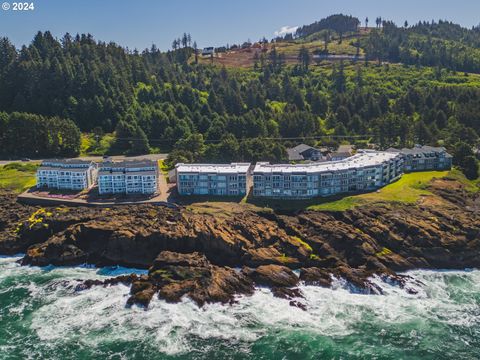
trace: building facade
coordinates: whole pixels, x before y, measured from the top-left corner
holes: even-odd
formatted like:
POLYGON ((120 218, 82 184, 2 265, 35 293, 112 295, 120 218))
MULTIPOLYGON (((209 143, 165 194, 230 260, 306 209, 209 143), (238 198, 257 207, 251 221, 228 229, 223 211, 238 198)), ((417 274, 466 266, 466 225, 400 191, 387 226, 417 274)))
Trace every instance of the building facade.
POLYGON ((401 150, 393 148, 388 149, 387 151, 401 154, 404 160, 404 171, 407 172, 441 170, 450 170, 452 166, 452 156, 448 153, 444 147, 436 147, 415 145, 417 146, 410 149, 406 148, 401 149, 401 150))
POLYGON ((140 161, 127 161, 117 162, 107 161, 101 164, 98 176, 98 184, 99 194, 138 194, 151 195, 158 192, 158 165, 156 161, 142 160, 140 161))
POLYGON ((181 163, 176 165, 176 174, 177 190, 180 195, 208 195, 231 196, 245 196, 248 192, 248 184, 250 163, 214 164, 185 164, 181 163))
POLYGON ((44 188, 70 190, 80 191, 92 187, 96 181, 98 172, 96 163, 90 161, 86 161, 74 159, 55 159, 53 160, 44 160, 38 169, 36 174, 37 188, 44 188))
POLYGON ((290 198, 311 198, 321 196, 328 196, 341 193, 367 191, 379 188, 400 178, 403 172, 403 159, 400 154, 385 152, 368 151, 364 150, 344 160, 328 162, 291 165, 273 165, 263 162, 257 163, 253 171, 253 195, 259 197, 290 198))

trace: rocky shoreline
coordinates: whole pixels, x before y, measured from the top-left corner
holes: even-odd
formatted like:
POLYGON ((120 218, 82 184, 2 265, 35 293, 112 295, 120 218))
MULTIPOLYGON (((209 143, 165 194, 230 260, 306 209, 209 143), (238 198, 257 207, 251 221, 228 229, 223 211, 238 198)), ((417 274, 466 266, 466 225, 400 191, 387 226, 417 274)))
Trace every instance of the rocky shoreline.
POLYGON ((408 277, 396 273, 412 269, 460 269, 480 267, 480 218, 477 208, 477 195, 467 192, 458 181, 446 179, 436 179, 430 185, 431 195, 424 196, 417 204, 374 203, 343 212, 325 212, 303 211, 283 215, 269 210, 231 203, 221 215, 188 207, 175 209, 151 205, 121 206, 113 208, 61 207, 34 207, 17 203, 15 194, 0 191, 0 254, 26 253, 20 263, 24 265, 46 266, 50 264, 72 266, 87 263, 99 266, 118 265, 149 269, 147 275, 122 276, 104 281, 90 280, 79 284, 76 290, 81 291, 92 286, 109 286, 119 283, 129 284, 132 291, 127 305, 138 304, 147 306, 154 295, 171 302, 177 302, 185 295, 201 306, 210 302, 233 303, 237 295, 251 295, 257 285, 270 288, 275 296, 287 299, 291 305, 305 308, 301 301, 302 294, 297 287, 300 281, 308 285, 330 287, 334 278, 345 279, 353 291, 381 294, 381 289, 369 280, 373 274, 412 293, 416 290, 408 288, 408 277))

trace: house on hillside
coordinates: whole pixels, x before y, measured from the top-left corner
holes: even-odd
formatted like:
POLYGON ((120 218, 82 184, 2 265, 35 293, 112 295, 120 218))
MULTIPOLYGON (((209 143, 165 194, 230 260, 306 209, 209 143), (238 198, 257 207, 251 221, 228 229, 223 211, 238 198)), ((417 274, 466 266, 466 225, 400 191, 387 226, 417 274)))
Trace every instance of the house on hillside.
POLYGON ((91 161, 72 159, 55 159, 51 160, 44 160, 36 172, 37 188, 46 188, 55 189, 74 190, 79 191, 90 188, 96 182, 97 174, 97 164, 91 161))
POLYGON ((307 160, 314 161, 318 161, 323 159, 323 155, 321 150, 305 144, 301 144, 291 148, 287 149, 287 153, 290 161, 302 161, 307 160))
POLYGON ((353 155, 355 151, 353 145, 340 145, 337 150, 337 151, 329 153, 327 156, 327 160, 332 161, 336 161, 343 160, 353 155))
POLYGON ((207 47, 203 48, 202 52, 202 56, 213 56, 215 54, 215 50, 214 47, 207 47))
POLYGON ((149 195, 157 193, 158 189, 158 165, 156 161, 146 160, 132 161, 123 161, 119 162, 107 161, 101 164, 98 176, 98 182, 99 194, 140 194, 149 195))
POLYGON ((327 155, 327 160, 330 161, 338 161, 346 159, 350 157, 352 155, 348 152, 343 152, 335 151, 337 152, 332 152, 327 155))
POLYGON ((400 153, 404 160, 404 171, 409 172, 435 170, 447 170, 451 169, 452 163, 452 155, 449 154, 444 147, 438 147, 415 145, 412 149, 404 148, 402 149, 390 148, 385 151, 389 152, 400 153))

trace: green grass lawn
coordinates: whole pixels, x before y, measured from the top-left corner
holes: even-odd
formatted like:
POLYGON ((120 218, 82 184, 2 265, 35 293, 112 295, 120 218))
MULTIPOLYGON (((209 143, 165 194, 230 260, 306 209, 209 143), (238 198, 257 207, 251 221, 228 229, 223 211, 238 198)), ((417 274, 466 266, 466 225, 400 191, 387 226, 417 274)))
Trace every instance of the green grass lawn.
MULTIPOLYGON (((434 178, 441 178, 454 173, 460 181, 462 174, 458 175, 455 171, 450 172, 446 171, 431 171, 406 174, 399 180, 380 189, 374 192, 352 195, 337 195, 323 198, 321 197, 313 199, 303 200, 289 200, 249 198, 248 202, 258 206, 284 211, 292 211, 304 209, 318 211, 344 211, 364 204, 378 202, 387 202, 414 203, 423 195, 432 194, 427 189, 428 183, 434 178)), ((462 181, 468 181, 463 177, 462 181)))
POLYGON ((350 196, 335 201, 327 202, 323 202, 320 204, 307 207, 308 210, 343 211, 362 204, 376 202, 388 202, 415 203, 423 195, 428 195, 432 193, 427 190, 428 183, 434 178, 442 178, 448 175, 449 171, 430 171, 428 172, 421 172, 404 174, 401 179, 374 192, 350 196))
POLYGON ((33 164, 12 163, 7 165, 0 167, 0 188, 8 189, 18 193, 20 193, 35 185, 36 181, 35 177, 35 173, 38 166, 39 165, 33 164))

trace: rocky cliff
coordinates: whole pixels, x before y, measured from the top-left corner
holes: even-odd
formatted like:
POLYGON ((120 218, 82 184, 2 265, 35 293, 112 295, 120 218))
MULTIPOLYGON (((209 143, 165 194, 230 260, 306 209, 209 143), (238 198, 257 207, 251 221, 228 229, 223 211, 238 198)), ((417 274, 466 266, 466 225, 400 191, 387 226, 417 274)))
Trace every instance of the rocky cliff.
MULTIPOLYGON (((177 301, 183 296, 188 296, 201 305, 207 302, 233 302, 236 294, 251 294, 255 285, 270 287, 275 295, 289 299, 292 305, 303 306, 295 299, 302 296, 295 287, 299 281, 318 286, 330 286, 333 277, 344 278, 353 290, 377 293, 382 292, 368 279, 374 274, 405 287, 405 278, 396 274, 401 271, 417 268, 455 268, 480 267, 480 219, 476 204, 476 195, 466 191, 461 184, 453 180, 438 179, 429 184, 433 195, 424 196, 417 204, 374 203, 343 212, 325 212, 303 211, 282 216, 270 210, 236 204, 226 205, 228 210, 220 216, 185 208, 176 209, 147 205, 106 208, 31 207, 17 204, 13 195, 1 192, 2 207, 0 211, 0 254, 26 253, 21 262, 26 265, 74 265, 90 263, 100 266, 115 264, 149 269, 148 275, 110 279, 103 286, 118 282, 132 283, 130 303, 146 305, 155 294, 169 301, 177 301)), ((96 282, 88 282, 78 289, 101 284, 96 282)))

